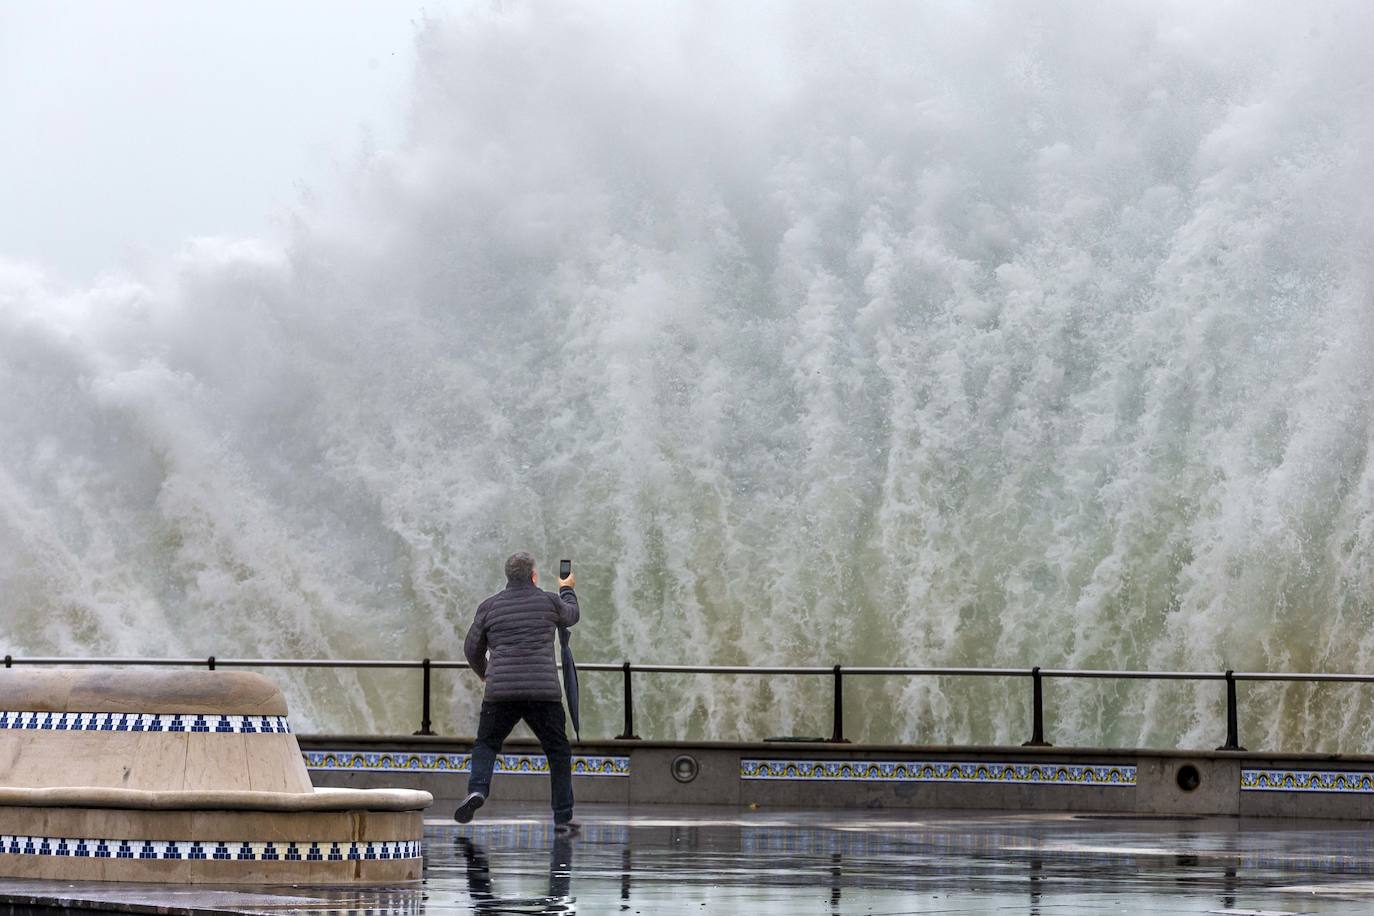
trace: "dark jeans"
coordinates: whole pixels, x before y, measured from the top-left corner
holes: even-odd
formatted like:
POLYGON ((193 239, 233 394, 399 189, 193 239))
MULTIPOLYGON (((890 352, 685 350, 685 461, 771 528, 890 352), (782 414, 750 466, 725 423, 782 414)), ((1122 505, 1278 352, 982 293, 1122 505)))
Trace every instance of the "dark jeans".
POLYGON ((523 718, 538 739, 548 761, 551 784, 552 805, 555 823, 571 821, 574 803, 571 768, 571 746, 565 732, 565 717, 562 703, 558 701, 512 700, 508 701, 484 701, 481 706, 477 737, 473 749, 468 791, 488 796, 496 757, 513 728, 523 718))

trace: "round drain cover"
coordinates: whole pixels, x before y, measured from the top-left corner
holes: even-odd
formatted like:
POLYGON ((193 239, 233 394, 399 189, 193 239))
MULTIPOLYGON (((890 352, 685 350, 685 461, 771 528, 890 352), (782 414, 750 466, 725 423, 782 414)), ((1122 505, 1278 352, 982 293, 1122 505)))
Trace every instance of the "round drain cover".
POLYGON ((670 767, 673 778, 680 783, 689 783, 695 779, 699 772, 699 764, 696 758, 688 754, 682 754, 675 757, 672 761, 670 767))

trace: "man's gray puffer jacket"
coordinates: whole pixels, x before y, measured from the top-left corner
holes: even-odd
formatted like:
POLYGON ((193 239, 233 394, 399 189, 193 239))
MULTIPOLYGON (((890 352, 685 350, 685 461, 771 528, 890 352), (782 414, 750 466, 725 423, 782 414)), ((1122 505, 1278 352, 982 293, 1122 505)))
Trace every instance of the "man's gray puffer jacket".
POLYGON ((484 600, 478 607, 464 644, 466 658, 474 671, 486 679, 485 700, 561 700, 561 688, 554 657, 557 627, 570 627, 578 622, 580 614, 576 596, 572 588, 562 588, 558 595, 543 591, 530 582, 510 581, 504 590, 484 600))

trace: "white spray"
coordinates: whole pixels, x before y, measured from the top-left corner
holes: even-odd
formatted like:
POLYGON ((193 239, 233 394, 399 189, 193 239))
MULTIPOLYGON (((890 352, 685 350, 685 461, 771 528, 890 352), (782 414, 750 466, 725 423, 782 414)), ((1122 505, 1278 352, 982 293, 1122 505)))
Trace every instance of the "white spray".
MULTIPOLYGON (((409 139, 297 214, 290 246, 200 239, 163 272, 65 292, 30 270, 0 265, 0 609, 9 653, 458 658, 473 605, 501 584, 500 561, 516 548, 575 559, 587 616, 575 639, 581 660, 781 664, 927 664, 1370 671, 1374 641, 1374 468, 1371 464, 1374 60, 1366 51, 1374 10, 1362 3, 1139 4, 1039 4, 697 5, 673 16, 631 5, 520 4, 423 28, 409 139)), ((637 688, 641 735, 738 737, 827 732, 829 686, 824 681, 642 677, 637 688)), ((883 741, 1019 741, 1028 736, 1025 682, 894 679, 850 685, 849 737, 883 741)), ((1223 732, 1220 686, 1050 683, 1047 716, 1055 743, 1216 745, 1223 732)), ((1371 749, 1369 689, 1243 687, 1242 738, 1253 747, 1371 749)), ((295 675, 288 686, 302 728, 413 730, 416 675, 295 675)), ((469 731, 478 692, 470 676, 441 676, 440 730, 469 731)), ((585 675, 588 735, 619 731, 619 681, 585 675)))

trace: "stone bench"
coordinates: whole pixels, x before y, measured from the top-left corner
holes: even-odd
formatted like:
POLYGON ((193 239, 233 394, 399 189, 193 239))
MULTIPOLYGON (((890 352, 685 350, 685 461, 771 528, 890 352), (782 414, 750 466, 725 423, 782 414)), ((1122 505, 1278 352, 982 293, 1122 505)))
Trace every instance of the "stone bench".
POLYGON ((433 801, 429 793, 402 789, 340 790, 313 788, 289 722, 284 697, 266 677, 240 672, 55 671, 0 671, 0 877, 190 883, 275 884, 345 884, 417 881, 421 876, 422 810, 433 801))

